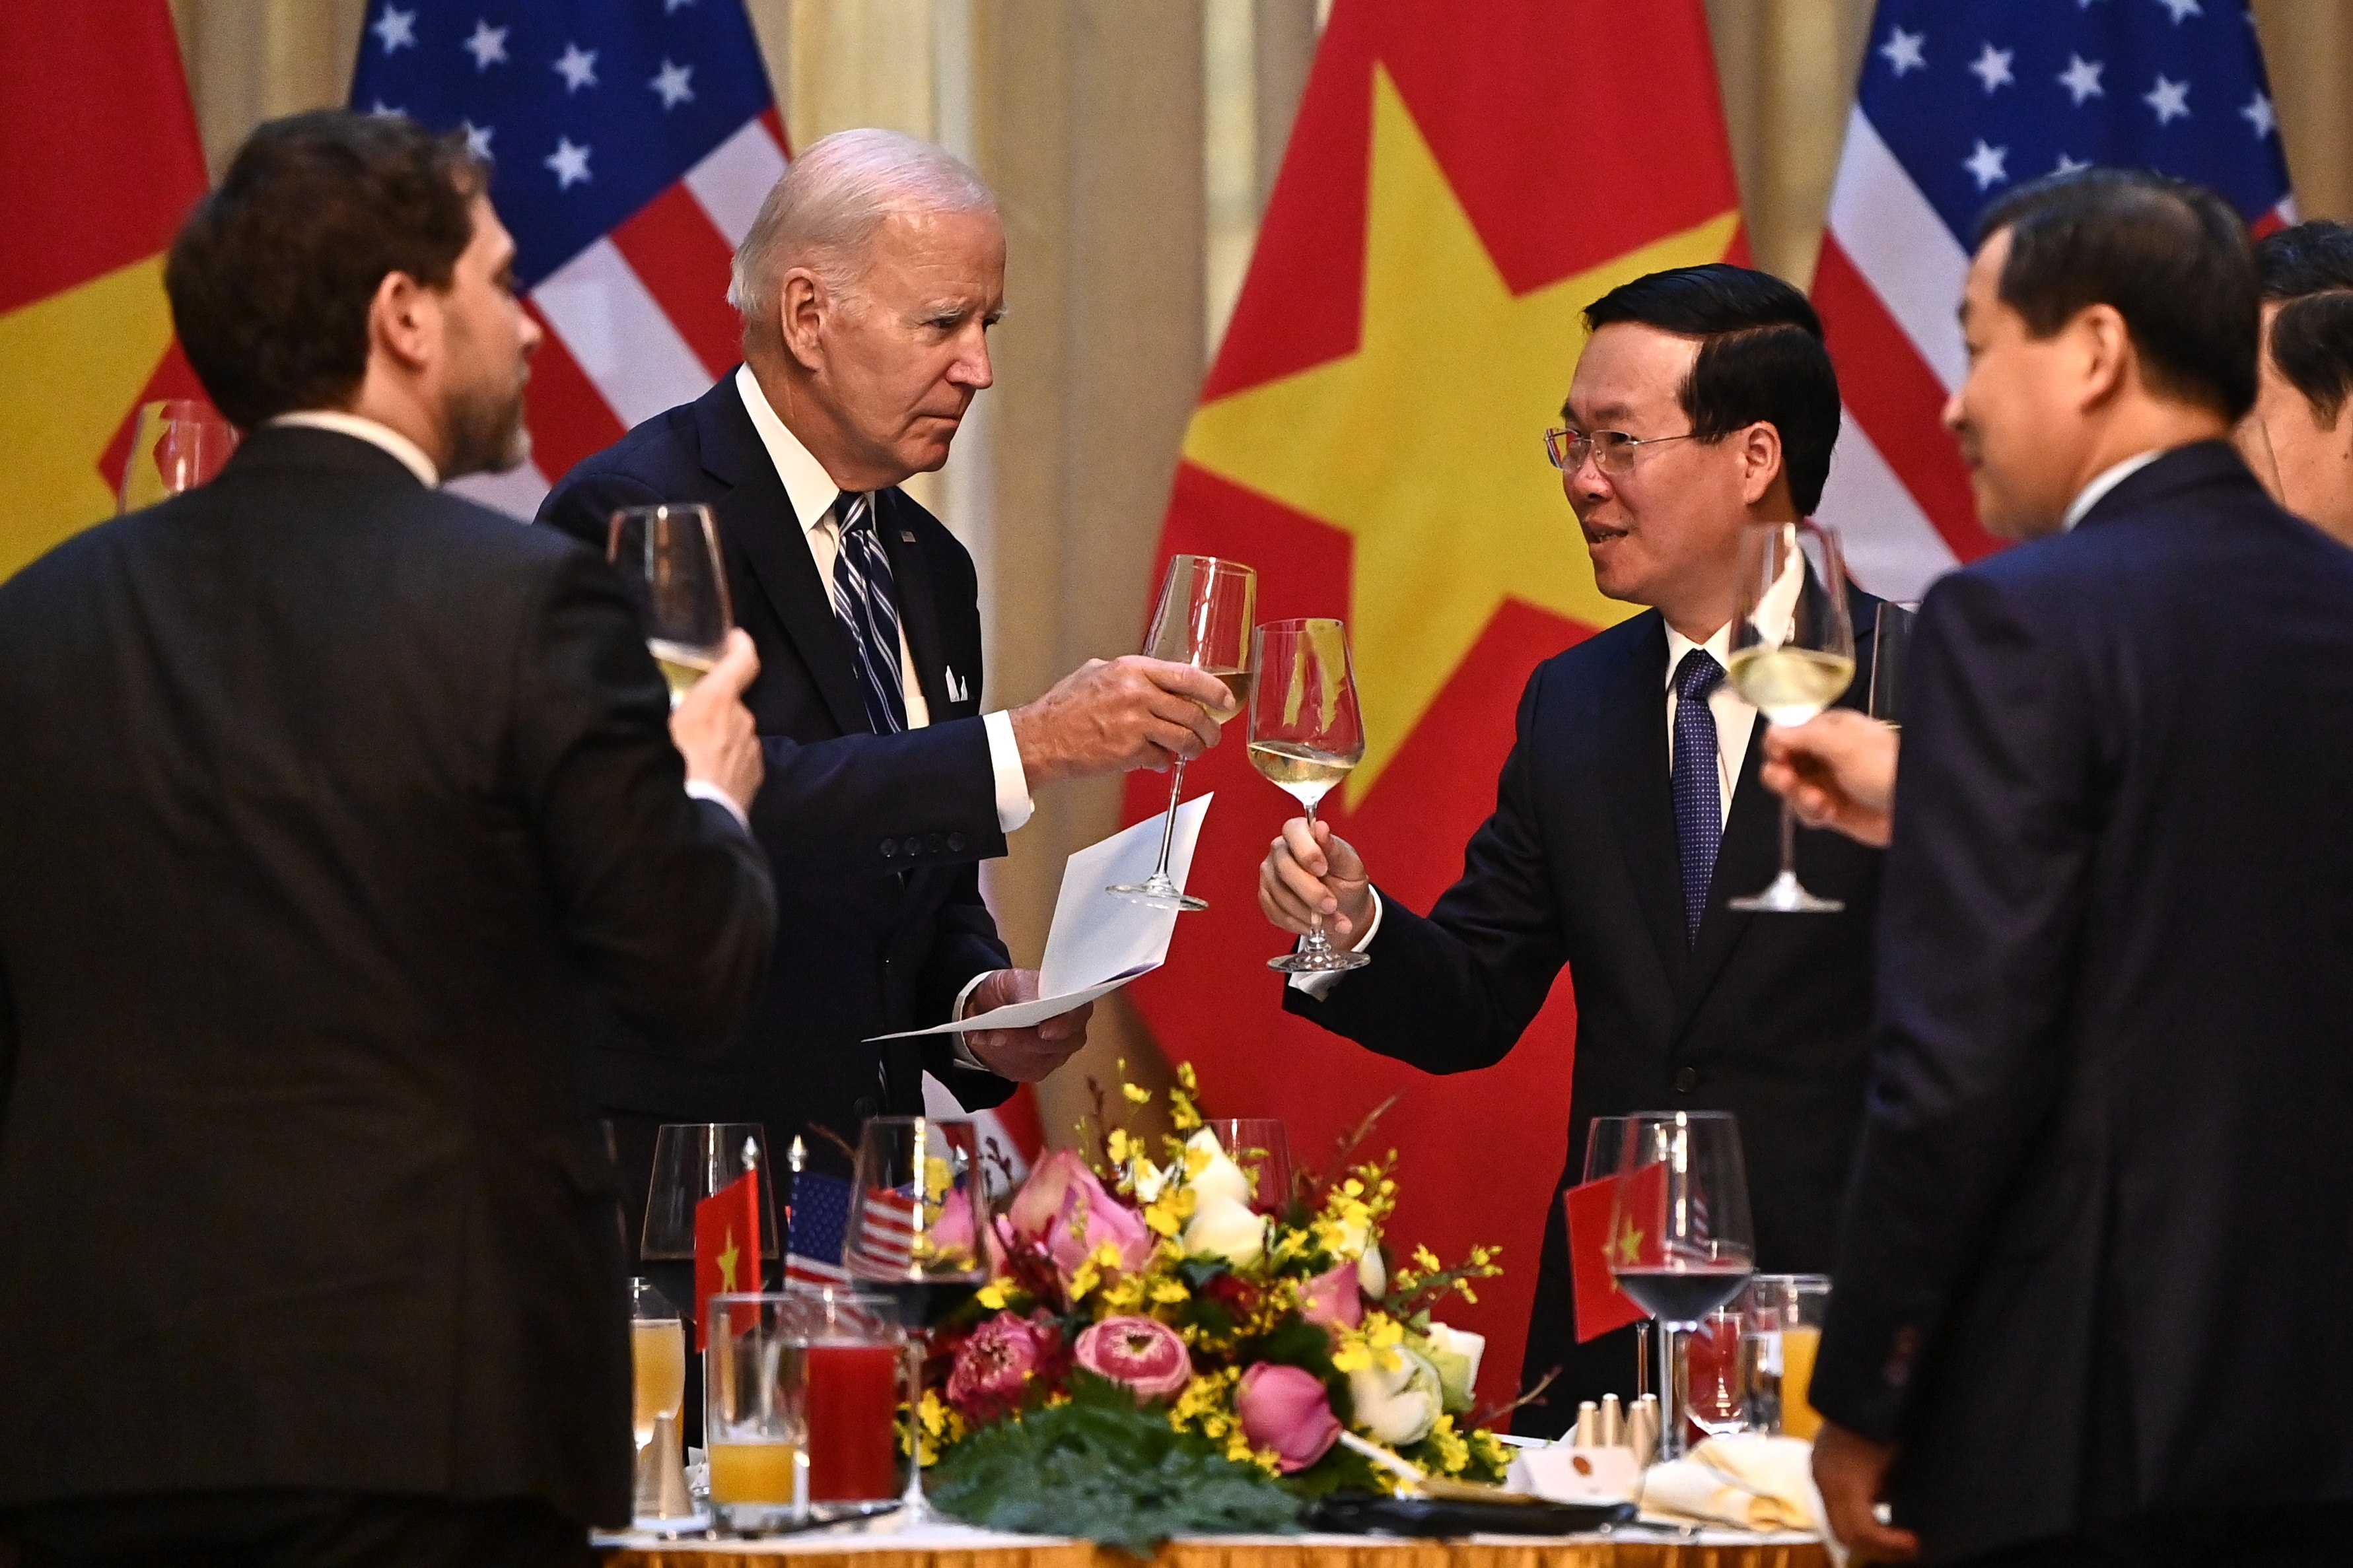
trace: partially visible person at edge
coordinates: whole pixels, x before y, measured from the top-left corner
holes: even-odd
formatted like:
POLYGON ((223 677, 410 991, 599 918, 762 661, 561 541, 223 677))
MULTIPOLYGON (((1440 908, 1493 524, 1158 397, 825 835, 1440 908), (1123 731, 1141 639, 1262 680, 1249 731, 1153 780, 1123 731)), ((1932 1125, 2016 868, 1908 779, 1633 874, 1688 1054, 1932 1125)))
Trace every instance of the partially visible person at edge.
POLYGON ((635 617, 597 555, 441 490, 442 480, 520 462, 525 362, 541 335, 513 291, 513 248, 463 135, 432 137, 407 119, 324 110, 262 125, 179 232, 164 270, 177 337, 208 393, 248 437, 214 482, 72 538, 0 586, 0 1562, 63 1564, 589 1564, 588 1526, 629 1517, 631 1366, 615 1173, 585 1097, 575 1020, 593 988, 667 1052, 720 1048, 748 1010, 774 938, 771 884, 744 819, 762 763, 742 691, 757 664, 742 637, 674 714, 635 617))
POLYGON ((1914 632, 1883 907, 1870 1093, 1810 1399, 1825 1418, 1812 1460, 1831 1531, 1865 1559, 2018 1564, 2343 1563, 2353 1536, 2353 1441, 2338 1415, 2353 1373, 2342 1317, 2353 1291, 2353 1171, 2341 1147, 2353 1109, 2342 1034, 2353 1009, 2353 554, 2268 497, 2229 438, 2256 398, 2258 281, 2243 226, 2216 195, 2161 176, 2102 169, 2047 177, 1997 202, 1982 222, 1961 310, 1969 369, 1947 407, 1987 527, 2022 542, 1937 582, 1914 632))
MULTIPOLYGON (((1725 679, 1743 528, 1809 514, 1819 501, 1840 424, 1838 386, 1815 310, 1788 283, 1757 271, 1717 263, 1651 274, 1613 289, 1588 308, 1591 335, 1576 365, 1552 451, 1601 593, 1649 609, 1545 661, 1529 677, 1493 814, 1466 846, 1462 878, 1423 916, 1373 886, 1363 857, 1324 825, 1292 819, 1261 867, 1261 909, 1280 929, 1303 933, 1318 914, 1340 942, 1370 953, 1368 967, 1291 982, 1284 1006, 1377 1051, 1437 1073, 1479 1069, 1512 1050, 1566 967, 1577 1005, 1564 1169, 1546 1191, 1546 1225, 1522 1372, 1525 1387, 1561 1371, 1541 1403, 1514 1415, 1518 1432, 1557 1435, 1582 1400, 1636 1388, 1636 1335, 1630 1326, 1578 1344, 1562 1191, 1579 1180, 1593 1118, 1665 1107, 1736 1112, 1745 1145, 1759 1267, 1792 1272, 1826 1269, 1861 1106, 1879 856, 1833 836, 1810 836, 1799 852, 1807 885, 1844 903, 1843 912, 1795 918, 1735 911, 1727 900, 1763 888, 1779 865, 1778 806, 1757 781, 1763 719, 1725 679)), ((1863 668, 1869 667, 1877 601, 1849 592, 1863 668)))

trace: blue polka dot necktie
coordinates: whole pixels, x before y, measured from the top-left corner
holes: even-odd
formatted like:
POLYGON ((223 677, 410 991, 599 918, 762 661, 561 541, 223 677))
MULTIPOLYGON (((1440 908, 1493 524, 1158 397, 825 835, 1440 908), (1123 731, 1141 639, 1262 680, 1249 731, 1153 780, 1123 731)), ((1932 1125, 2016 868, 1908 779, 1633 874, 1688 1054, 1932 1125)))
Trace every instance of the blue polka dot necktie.
POLYGON ((1717 731, 1708 697, 1724 678, 1724 669, 1704 648, 1694 647, 1683 658, 1675 672, 1676 710, 1672 731, 1673 749, 1671 779, 1682 879, 1687 944, 1694 940, 1704 912, 1723 826, 1717 731))
POLYGON ((875 533, 871 500, 865 493, 843 492, 835 505, 840 537, 834 568, 835 608, 848 638, 872 733, 895 734, 906 729, 894 579, 886 555, 875 533))

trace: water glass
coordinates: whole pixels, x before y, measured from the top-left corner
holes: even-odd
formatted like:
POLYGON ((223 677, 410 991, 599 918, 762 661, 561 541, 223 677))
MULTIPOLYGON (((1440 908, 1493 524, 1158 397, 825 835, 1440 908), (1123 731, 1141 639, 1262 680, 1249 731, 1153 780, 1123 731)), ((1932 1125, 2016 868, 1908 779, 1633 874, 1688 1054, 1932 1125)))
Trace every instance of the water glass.
POLYGON ((1746 1305, 1744 1352, 1747 1368, 1750 1426, 1760 1431, 1812 1439, 1822 1421, 1810 1402, 1810 1383, 1832 1284, 1827 1275, 1759 1275, 1752 1280, 1746 1305))
POLYGON ((900 1493, 896 1426, 905 1337, 897 1300, 885 1294, 841 1286, 795 1286, 800 1316, 788 1352, 801 1359, 807 1406, 808 1500, 821 1511, 832 1505, 887 1502, 900 1493))
POLYGON ((766 1530, 807 1518, 807 1393, 805 1359, 795 1349, 806 1327, 806 1310, 798 1295, 777 1293, 716 1294, 709 1300, 709 1337, 704 1358, 704 1434, 713 1515, 724 1525, 736 1530, 766 1530))

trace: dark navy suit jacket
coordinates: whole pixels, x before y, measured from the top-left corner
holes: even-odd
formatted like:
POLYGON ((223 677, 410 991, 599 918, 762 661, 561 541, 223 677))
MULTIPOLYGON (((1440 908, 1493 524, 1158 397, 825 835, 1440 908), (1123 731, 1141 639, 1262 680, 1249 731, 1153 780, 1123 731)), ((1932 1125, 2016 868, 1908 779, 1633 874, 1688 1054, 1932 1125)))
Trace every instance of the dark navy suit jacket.
MULTIPOLYGON (((1761 1268, 1780 1271, 1827 1270, 1860 1108, 1869 1017, 1870 934, 1876 907, 1879 854, 1831 834, 1800 834, 1799 871, 1811 890, 1846 901, 1838 915, 1757 915, 1730 910, 1726 900, 1760 889, 1778 868, 1778 801, 1758 781, 1763 719, 1757 720, 1720 845, 1708 908, 1694 942, 1687 943, 1669 773, 1664 620, 1650 610, 1540 664, 1526 686, 1493 814, 1468 844, 1462 877, 1423 918, 1388 896, 1368 967, 1349 973, 1323 1002, 1286 986, 1285 1006, 1377 1051, 1437 1073, 1490 1067, 1512 1049, 1566 964, 1576 992, 1577 1028, 1567 1160, 1551 1202, 1523 1371, 1525 1384, 1563 1367, 1545 1403, 1515 1416, 1515 1430, 1553 1434, 1572 1422, 1577 1400, 1635 1390, 1631 1329, 1577 1346, 1563 1209, 1556 1194, 1581 1178, 1587 1130, 1593 1117, 1662 1109, 1733 1110, 1740 1121, 1761 1268)), ((1861 671, 1870 669, 1877 600, 1851 593, 1861 671)), ((1862 704, 1868 685, 1859 679, 1842 702, 1862 704)))
POLYGON ((2353 1283, 2353 552, 2273 505, 2227 444, 2180 447, 2124 480, 2070 532, 2018 547, 1942 580, 1928 595, 1915 636, 1894 840, 1888 858, 1870 1100, 1812 1400, 1833 1421, 1902 1448, 1894 1502, 1937 1561, 2149 1511, 2353 1498, 2353 1338, 2345 1328, 2353 1283))
POLYGON ((944 1037, 869 1046, 868 1037, 943 1022, 969 978, 1010 963, 977 888, 977 861, 1005 853, 988 747, 978 705, 984 675, 976 574, 968 552, 934 517, 895 488, 876 493, 876 529, 892 564, 902 622, 931 715, 929 727, 886 737, 871 732, 844 634, 780 479, 729 374, 699 400, 659 415, 567 473, 543 503, 538 520, 603 548, 615 509, 663 501, 708 503, 717 519, 736 621, 753 637, 763 668, 745 697, 764 742, 767 776, 750 816, 775 871, 778 912, 775 962, 753 1021, 729 1057, 714 1066, 680 1065, 618 1039, 595 1054, 596 1091, 608 1110, 679 1121, 757 1121, 780 1145, 817 1123, 854 1142, 864 1117, 921 1111, 923 1070, 937 1075, 968 1109, 997 1105, 1012 1092, 1008 1080, 955 1063, 944 1037))

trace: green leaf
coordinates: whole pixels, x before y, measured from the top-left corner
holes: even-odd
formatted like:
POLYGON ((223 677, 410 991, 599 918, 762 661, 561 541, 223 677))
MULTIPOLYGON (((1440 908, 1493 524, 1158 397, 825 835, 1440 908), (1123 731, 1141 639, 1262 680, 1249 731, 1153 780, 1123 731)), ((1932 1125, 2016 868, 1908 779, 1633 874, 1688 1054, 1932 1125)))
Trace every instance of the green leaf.
POLYGON ((1237 1464, 1198 1436, 1172 1429, 1159 1402, 1140 1408, 1127 1389, 1078 1372, 1072 1377, 1071 1402, 981 1429, 955 1446, 926 1479, 926 1493, 940 1510, 979 1526, 1027 1533, 1081 1537, 1145 1557, 1176 1534, 1290 1533, 1300 1529, 1300 1500, 1254 1465, 1237 1464))

